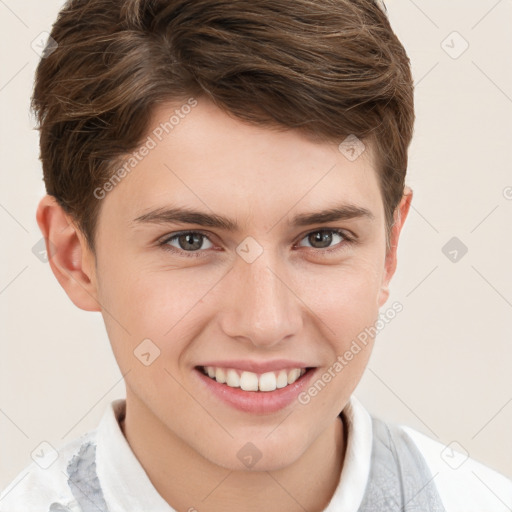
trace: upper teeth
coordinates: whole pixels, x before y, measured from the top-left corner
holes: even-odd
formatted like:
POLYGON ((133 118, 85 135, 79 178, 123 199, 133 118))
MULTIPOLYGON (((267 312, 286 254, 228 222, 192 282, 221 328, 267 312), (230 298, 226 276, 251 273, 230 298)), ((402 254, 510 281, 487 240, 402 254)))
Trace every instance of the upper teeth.
POLYGON ((246 391, 273 391, 293 383, 306 372, 305 368, 296 368, 288 370, 281 370, 277 372, 269 372, 259 375, 255 373, 247 371, 238 372, 238 370, 208 366, 203 368, 204 373, 218 382, 236 388, 240 388, 246 391))

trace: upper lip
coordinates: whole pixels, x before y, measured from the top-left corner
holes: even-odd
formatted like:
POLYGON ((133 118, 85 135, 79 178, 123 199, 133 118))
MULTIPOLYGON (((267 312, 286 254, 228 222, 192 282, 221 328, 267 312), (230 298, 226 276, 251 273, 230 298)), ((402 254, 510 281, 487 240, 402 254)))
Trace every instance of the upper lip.
POLYGON ((280 359, 282 360, 264 361, 236 360, 222 361, 211 361, 204 363, 198 366, 206 367, 211 366, 211 367, 236 369, 242 371, 247 371, 259 374, 286 369, 287 370, 298 368, 309 368, 312 366, 299 361, 288 360, 280 359))

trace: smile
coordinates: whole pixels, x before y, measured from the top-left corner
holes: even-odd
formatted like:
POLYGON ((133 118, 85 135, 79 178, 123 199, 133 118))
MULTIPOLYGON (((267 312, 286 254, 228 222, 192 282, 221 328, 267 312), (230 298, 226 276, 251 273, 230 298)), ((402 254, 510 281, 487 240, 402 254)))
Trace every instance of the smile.
POLYGON ((286 387, 292 384, 307 372, 306 368, 301 368, 285 369, 258 374, 248 371, 240 371, 235 369, 208 366, 204 367, 200 367, 203 373, 220 384, 224 384, 232 388, 239 388, 245 391, 254 391, 269 392, 286 387))
POLYGON ((308 366, 302 361, 298 360, 281 359, 272 361, 238 360, 210 361, 194 367, 194 377, 207 396, 245 413, 265 415, 275 413, 289 407, 300 405, 297 397, 309 384, 319 372, 320 368, 308 366))

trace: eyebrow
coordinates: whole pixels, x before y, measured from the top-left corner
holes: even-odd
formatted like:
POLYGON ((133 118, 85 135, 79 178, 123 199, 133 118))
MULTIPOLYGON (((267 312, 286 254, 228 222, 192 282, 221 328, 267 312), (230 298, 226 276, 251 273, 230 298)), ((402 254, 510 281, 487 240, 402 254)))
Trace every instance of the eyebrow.
MULTIPOLYGON (((177 207, 173 208, 160 208, 150 211, 139 216, 133 220, 134 225, 139 223, 166 224, 176 223, 185 224, 193 224, 221 229, 228 231, 235 232, 240 231, 240 228, 236 222, 226 217, 216 214, 211 214, 191 209, 187 207, 177 207)), ((346 220, 357 219, 361 218, 373 221, 375 218, 374 214, 366 208, 351 204, 345 203, 334 207, 320 211, 295 215, 289 223, 293 226, 303 226, 346 220)))

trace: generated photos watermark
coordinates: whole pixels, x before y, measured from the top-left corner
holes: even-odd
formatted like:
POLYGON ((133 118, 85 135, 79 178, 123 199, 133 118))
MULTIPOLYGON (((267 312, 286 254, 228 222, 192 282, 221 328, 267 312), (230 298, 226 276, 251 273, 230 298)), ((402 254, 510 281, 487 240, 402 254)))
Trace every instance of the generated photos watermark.
POLYGON ((131 155, 125 162, 123 166, 116 170, 112 176, 101 186, 94 189, 93 194, 96 199, 100 200, 105 198, 107 193, 111 191, 154 149, 156 148, 166 135, 170 134, 181 121, 198 105, 198 101, 192 97, 171 115, 168 120, 159 124, 147 137, 144 143, 135 151, 131 155))
POLYGON ((328 369, 306 390, 301 392, 298 396, 299 404, 306 405, 325 388, 325 386, 335 378, 366 346, 371 339, 375 337, 377 333, 383 330, 403 309, 403 304, 397 301, 383 313, 379 315, 381 317, 371 326, 366 328, 357 335, 356 339, 352 340, 351 346, 342 354, 338 356, 328 369))

